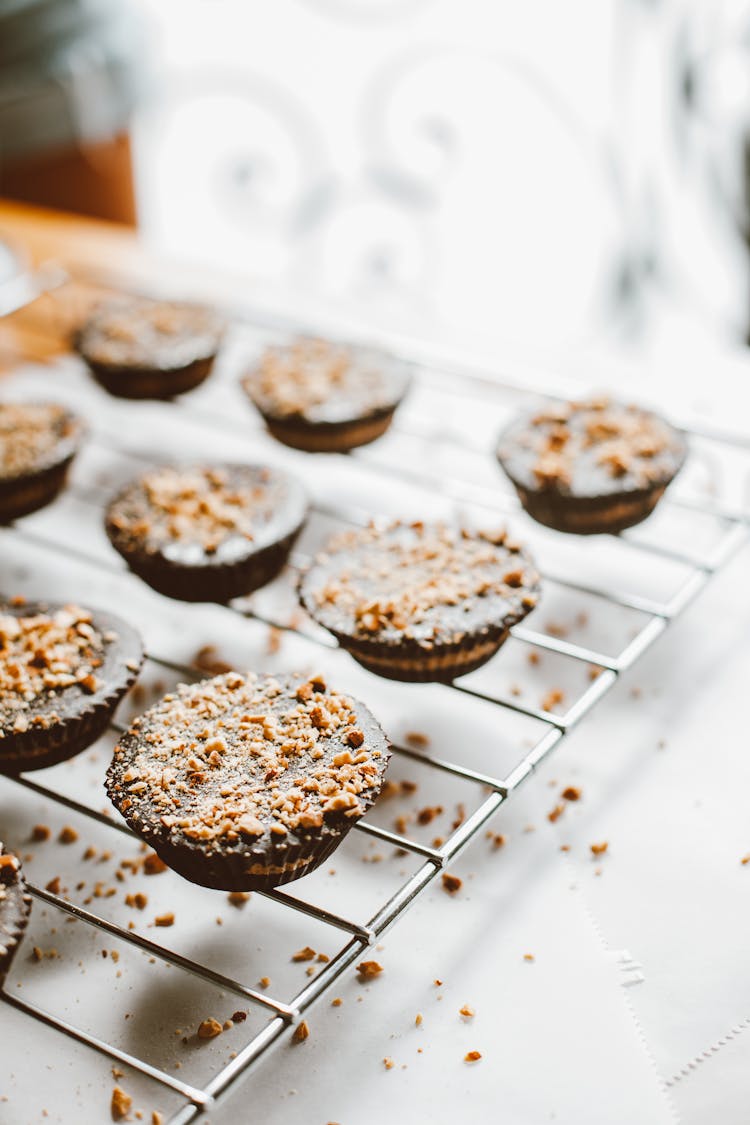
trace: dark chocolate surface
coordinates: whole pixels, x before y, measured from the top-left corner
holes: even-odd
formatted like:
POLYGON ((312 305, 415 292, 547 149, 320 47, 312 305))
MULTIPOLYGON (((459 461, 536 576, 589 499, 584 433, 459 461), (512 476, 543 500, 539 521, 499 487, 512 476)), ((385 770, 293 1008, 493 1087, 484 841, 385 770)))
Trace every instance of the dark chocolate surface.
POLYGON ((95 366, 116 370, 139 372, 158 371, 162 372, 179 371, 199 361, 213 358, 219 349, 225 323, 213 310, 197 304, 151 300, 146 298, 119 298, 96 308, 76 334, 76 347, 85 360, 95 366))
POLYGON ((649 492, 666 486, 681 468, 687 452, 686 440, 679 431, 657 415, 633 405, 625 405, 604 398, 587 402, 554 404, 516 419, 500 436, 496 454, 505 472, 517 487, 530 492, 541 492, 583 500, 649 492))
POLYGON ((268 676, 231 672, 197 684, 183 685, 140 717, 120 739, 107 775, 107 793, 131 826, 168 862, 192 881, 229 888, 271 885, 302 875, 324 857, 379 794, 390 753, 386 736, 365 705, 331 690, 322 677, 299 674, 268 676), (327 730, 326 723, 333 713, 339 726, 327 730), (311 857, 316 862, 293 868, 299 860, 311 857), (274 865, 290 871, 265 872, 274 865))
POLYGON ((407 367, 393 357, 375 350, 336 344, 321 340, 303 338, 287 346, 269 349, 254 368, 247 373, 241 382, 245 392, 267 419, 333 427, 391 413, 407 393, 411 380, 407 367))
POLYGON ((539 576, 528 553, 504 532, 476 533, 445 525, 398 524, 383 530, 369 529, 339 537, 316 558, 299 583, 300 600, 311 616, 341 640, 354 639, 357 644, 435 652, 444 647, 457 647, 485 636, 504 633, 535 606, 540 594, 539 576))

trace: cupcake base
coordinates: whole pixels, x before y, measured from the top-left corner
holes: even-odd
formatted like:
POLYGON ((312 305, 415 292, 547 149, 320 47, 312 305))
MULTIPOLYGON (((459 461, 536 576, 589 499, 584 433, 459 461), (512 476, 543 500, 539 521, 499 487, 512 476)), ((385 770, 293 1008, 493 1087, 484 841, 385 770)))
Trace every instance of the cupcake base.
POLYGON ((5 524, 36 511, 46 506, 56 498, 65 486, 67 476, 74 454, 70 454, 66 459, 51 467, 36 473, 6 481, 0 482, 0 524, 5 524))
POLYGON ((616 534, 643 521, 652 513, 665 491, 665 485, 627 495, 623 493, 610 496, 589 498, 569 497, 543 492, 529 491, 516 483, 516 491, 525 510, 538 522, 559 531, 583 535, 604 534, 616 534))
POLYGON ((358 419, 337 423, 319 423, 305 422, 297 418, 286 420, 265 417, 265 423, 270 434, 285 445, 308 452, 344 453, 375 441, 383 435, 391 425, 396 407, 367 419, 358 419))
POLYGON ((216 357, 210 356, 193 362, 183 367, 169 370, 114 367, 88 360, 88 365, 95 379, 107 392, 116 397, 134 400, 143 399, 169 399, 194 389, 206 379, 212 369, 216 357))

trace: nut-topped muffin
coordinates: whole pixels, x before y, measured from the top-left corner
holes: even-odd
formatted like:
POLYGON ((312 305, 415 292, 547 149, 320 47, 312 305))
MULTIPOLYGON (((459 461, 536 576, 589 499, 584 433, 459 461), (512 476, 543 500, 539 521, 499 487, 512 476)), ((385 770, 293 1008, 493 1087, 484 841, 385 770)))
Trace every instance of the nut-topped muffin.
POLYGON ((147 471, 124 488, 111 502, 106 513, 106 531, 115 549, 123 556, 129 567, 153 588, 167 596, 186 601, 213 601, 221 603, 249 593, 272 580, 281 570, 307 515, 307 500, 303 488, 289 473, 264 466, 218 464, 163 466, 147 471))
POLYGON ((443 524, 417 523, 349 532, 333 539, 300 579, 300 601, 311 616, 332 633, 357 661, 376 674, 396 680, 448 682, 481 666, 495 654, 511 628, 535 607, 540 595, 539 577, 529 554, 503 530, 475 531, 443 524))
POLYGON ((134 831, 153 847, 166 864, 193 882, 224 890, 267 889, 303 876, 323 862, 379 794, 390 753, 384 733, 365 705, 329 687, 324 677, 293 674, 275 676, 233 672, 191 685, 181 685, 135 721, 116 746, 106 779, 109 796, 134 831))
POLYGON ((22 936, 26 928, 31 908, 31 898, 27 891, 19 859, 7 850, 0 841, 0 989, 2 987, 22 936))
POLYGON ((315 339, 302 338, 287 346, 269 348, 242 381, 243 389, 262 415, 271 434, 289 446, 312 452, 343 452, 376 440, 390 425, 395 410, 408 390, 410 377, 404 364, 381 352, 315 339))
POLYGON ((169 398, 193 389, 208 377, 218 352, 225 326, 223 320, 215 311, 203 306, 186 302, 162 301, 139 297, 113 300, 97 306, 75 335, 75 346, 99 383, 112 395, 134 399, 169 398))
POLYGON ((81 752, 104 732, 121 697, 135 680, 143 658, 142 644, 135 631, 114 615, 70 605, 19 602, 0 603, 0 773, 11 774, 47 767, 81 752))
POLYGON ((55 499, 64 486, 70 465, 82 442, 85 430, 81 419, 61 404, 45 402, 30 403, 0 403, 0 523, 4 523, 37 510, 55 499))
POLYGON ((633 405, 624 405, 603 397, 580 402, 556 403, 513 422, 501 435, 497 450, 498 460, 515 487, 524 508, 539 522, 556 529, 580 534, 615 533, 642 521, 650 514, 684 462, 687 451, 685 438, 678 430, 656 414, 633 405))

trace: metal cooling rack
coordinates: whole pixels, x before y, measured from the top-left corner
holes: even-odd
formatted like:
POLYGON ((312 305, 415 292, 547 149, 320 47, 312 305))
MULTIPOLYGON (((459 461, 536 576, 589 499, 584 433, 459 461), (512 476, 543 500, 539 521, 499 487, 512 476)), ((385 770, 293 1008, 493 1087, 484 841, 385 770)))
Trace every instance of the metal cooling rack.
MULTIPOLYGON (((341 935, 341 946, 310 982, 288 1001, 276 998, 109 920, 96 906, 89 910, 35 884, 28 887, 34 899, 181 971, 251 1003, 269 1018, 262 1028, 206 1082, 194 1085, 5 989, 0 998, 24 1014, 161 1084, 184 1101, 170 1119, 171 1125, 186 1125, 217 1105, 288 1030, 364 955, 470 842, 549 755, 689 605, 750 536, 750 522, 741 502, 732 508, 709 497, 683 498, 673 492, 663 500, 659 511, 671 509, 690 519, 709 518, 717 533, 708 550, 700 554, 669 542, 628 532, 616 538, 616 549, 623 555, 638 551, 643 559, 676 564, 682 578, 666 597, 654 598, 615 589, 606 581, 574 578, 541 567, 546 582, 611 607, 634 612, 640 624, 614 654, 524 624, 515 627, 507 647, 520 644, 575 662, 596 672, 562 714, 523 702, 519 697, 476 686, 474 675, 438 690, 477 700, 498 707, 498 723, 509 710, 541 725, 542 733, 528 750, 522 750, 509 771, 480 770, 406 745, 394 745, 394 757, 419 762, 423 768, 473 785, 480 801, 472 813, 453 828, 438 847, 380 827, 369 815, 352 830, 410 854, 419 866, 366 920, 345 916, 284 890, 264 894, 279 907, 323 922, 341 935)), ((410 420, 404 410, 395 422, 393 436, 349 457, 384 481, 403 485, 493 518, 519 508, 499 473, 485 480, 440 469, 444 453, 455 461, 491 460, 488 452, 462 432, 451 432, 441 417, 410 420), (435 468, 425 469, 424 450, 429 447, 435 468), (393 441, 401 444, 396 458, 389 451, 393 441)), ((424 365, 413 362, 420 393, 453 397, 457 407, 471 397, 483 411, 519 406, 531 392, 452 365, 424 365)), ((217 393, 212 397, 211 380, 206 389, 163 409, 218 438, 233 430, 246 436, 253 425, 251 410, 239 421, 217 393)), ((115 555, 109 560, 22 521, 7 531, 17 543, 123 574, 115 555)), ((284 620, 243 601, 217 612, 242 615, 298 635, 313 653, 318 646, 335 647, 335 641, 307 621, 284 620)), ((32 776, 16 779, 19 786, 136 841, 125 825, 81 801, 57 792, 32 776)), ((331 500, 313 503, 313 517, 335 525, 361 524, 380 513, 331 500)), ((750 471, 750 440, 693 429, 711 461, 730 446, 746 460, 744 472, 750 471)), ((119 436, 95 429, 90 439, 103 455, 139 459, 143 456, 119 436)), ((158 652, 148 652, 149 661, 183 677, 196 678, 196 669, 158 652)), ((70 490, 96 514, 106 492, 73 484, 70 490)), ((307 326, 277 321, 260 325, 261 331, 296 331, 307 326)), ((303 551, 292 554, 291 573, 306 561, 303 551)), ((580 572, 585 574, 588 555, 584 542, 579 552, 580 572)), ((231 310, 246 328, 253 316, 231 310)), ((64 393, 63 375, 57 373, 58 389, 64 393)), ((309 457, 310 472, 313 476, 317 459, 309 457)), ((18 359, 34 361, 28 352, 18 359)), ((33 327, 44 333, 41 321, 33 327)))

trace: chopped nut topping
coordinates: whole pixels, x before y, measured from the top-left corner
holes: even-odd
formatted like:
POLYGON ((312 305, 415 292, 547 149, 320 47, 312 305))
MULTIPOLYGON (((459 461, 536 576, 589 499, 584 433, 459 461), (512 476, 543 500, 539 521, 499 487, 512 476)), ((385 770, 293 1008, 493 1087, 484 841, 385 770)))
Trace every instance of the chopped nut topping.
POLYGON ((310 1030, 309 1026, 305 1020, 302 1020, 295 1029, 292 1038, 295 1043, 300 1043, 306 1040, 310 1034, 310 1030))
POLYGON ((414 525, 395 523, 386 529, 368 528, 336 537, 316 559, 302 579, 300 589, 304 605, 314 618, 337 633, 376 641, 407 638, 427 647, 439 643, 457 643, 488 620, 492 623, 520 620, 537 601, 538 575, 518 544, 507 542, 504 532, 469 531, 444 524, 414 525))
POLYGON ((547 819, 552 823, 555 823, 563 814, 565 810, 565 806, 561 804, 557 804, 547 815, 547 819))
POLYGON ((160 927, 171 927, 175 921, 175 916, 173 912, 168 912, 155 917, 154 922, 155 926, 160 927))
POLYGON ((467 1004, 464 1004, 459 1011, 459 1014, 463 1017, 469 1019, 474 1017, 475 1011, 472 1007, 467 1004))
POLYGON ((608 480, 622 480, 627 488, 644 488, 657 479, 671 479, 683 456, 683 443, 676 430, 657 416, 632 405, 624 405, 604 400, 591 400, 552 406, 531 419, 521 419, 505 433, 498 452, 511 477, 524 485, 550 489, 555 492, 588 495, 606 491, 608 480))
POLYGON ((472 1063, 481 1060, 482 1056, 480 1052, 476 1050, 468 1051, 464 1058, 464 1062, 472 1063))
POLYGON ((0 407, 0 480, 8 480, 25 476, 51 467, 73 452, 84 431, 81 423, 62 405, 50 403, 2 403, 0 407))
MULTIPOLYGON (((270 469, 228 464, 218 465, 164 466, 148 471, 134 481, 114 499, 107 512, 107 530, 115 541, 135 540, 149 550, 158 551, 176 543, 188 546, 196 546, 209 555, 216 553, 225 543, 243 541, 256 541, 274 517, 287 490, 287 478, 270 469)), ((197 657, 210 657, 203 648, 197 657)))
POLYGON ((337 343, 311 338, 301 338, 287 346, 269 348, 256 365, 244 378, 242 384, 248 395, 264 414, 278 418, 302 416, 314 421, 339 420, 341 416, 334 404, 345 402, 352 418, 392 406, 402 397, 406 384, 406 377, 400 365, 390 357, 369 349, 348 347, 337 343))
POLYGON ((604 842, 600 843, 595 843, 590 845, 590 849, 593 855, 596 856, 602 855, 606 853, 608 849, 608 842, 604 842))
POLYGON ((35 702, 76 686, 89 693, 99 690, 101 682, 93 673, 93 669, 101 665, 107 641, 93 628, 91 612, 73 605, 68 605, 48 612, 35 612, 18 616, 0 610, 0 737, 27 730, 32 723, 45 729, 59 718, 49 709, 30 720, 29 711, 35 702))
MULTIPOLYGON (((146 819, 158 826, 159 833, 201 841, 210 852, 216 840, 237 849, 244 839, 254 843, 268 831, 274 838, 290 832, 306 833, 319 831, 327 819, 358 818, 376 794, 387 759, 387 743, 375 725, 368 727, 370 746, 351 746, 351 733, 360 733, 356 719, 367 712, 347 697, 329 689, 320 679, 305 680, 300 676, 272 677, 232 672, 198 684, 182 685, 137 720, 117 746, 109 773, 109 792, 140 826, 146 819)), ((143 870, 148 870, 157 860, 147 860, 143 870)))

